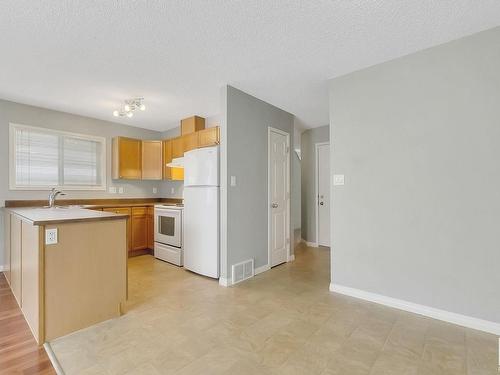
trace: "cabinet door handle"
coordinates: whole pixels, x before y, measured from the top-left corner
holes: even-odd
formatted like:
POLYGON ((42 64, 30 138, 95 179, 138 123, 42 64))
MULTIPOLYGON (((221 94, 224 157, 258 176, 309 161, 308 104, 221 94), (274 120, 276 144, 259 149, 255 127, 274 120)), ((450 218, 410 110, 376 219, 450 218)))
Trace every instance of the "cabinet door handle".
POLYGON ((273 208, 278 208, 278 204, 276 203, 274 203, 270 206, 273 208))

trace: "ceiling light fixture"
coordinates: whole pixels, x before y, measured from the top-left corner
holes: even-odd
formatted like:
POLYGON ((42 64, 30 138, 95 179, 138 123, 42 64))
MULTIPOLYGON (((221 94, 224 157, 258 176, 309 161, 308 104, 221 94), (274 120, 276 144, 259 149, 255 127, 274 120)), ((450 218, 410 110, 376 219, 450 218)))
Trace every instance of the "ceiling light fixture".
POLYGON ((146 107, 143 103, 144 98, 140 97, 138 98, 131 99, 129 100, 125 100, 124 105, 122 108, 113 111, 113 116, 116 117, 126 117, 130 118, 133 116, 133 112, 137 110, 138 109, 142 111, 145 111, 146 107))

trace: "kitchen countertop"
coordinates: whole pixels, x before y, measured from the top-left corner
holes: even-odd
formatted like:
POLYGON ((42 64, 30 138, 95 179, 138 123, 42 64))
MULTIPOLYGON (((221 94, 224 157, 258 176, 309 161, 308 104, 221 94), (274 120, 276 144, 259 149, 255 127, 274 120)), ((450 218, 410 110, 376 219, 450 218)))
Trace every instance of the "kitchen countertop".
POLYGON ((135 203, 129 204, 125 203, 111 204, 87 204, 79 205, 79 207, 86 209, 95 209, 114 208, 141 207, 152 207, 157 204, 160 204, 160 202, 147 202, 143 203, 135 203))
MULTIPOLYGON (((178 198, 120 198, 116 199, 57 199, 57 205, 68 206, 77 206, 85 208, 102 208, 125 207, 142 207, 153 206, 156 204, 169 204, 182 203, 182 199, 178 198)), ((5 200, 5 207, 9 208, 32 207, 39 207, 46 206, 49 202, 46 200, 5 200)))
POLYGON ((90 221, 110 220, 123 219, 129 216, 125 214, 118 214, 111 212, 91 210, 80 207, 65 206, 65 207, 46 208, 40 207, 6 208, 12 213, 19 216, 24 220, 29 222, 34 225, 46 225, 62 223, 90 221))

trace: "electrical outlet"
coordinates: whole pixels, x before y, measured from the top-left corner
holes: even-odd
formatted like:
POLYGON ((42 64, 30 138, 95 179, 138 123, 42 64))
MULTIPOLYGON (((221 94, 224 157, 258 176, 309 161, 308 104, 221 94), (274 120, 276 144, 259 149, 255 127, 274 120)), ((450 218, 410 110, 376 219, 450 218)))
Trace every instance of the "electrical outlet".
POLYGON ((45 232, 45 243, 46 245, 57 244, 58 242, 58 232, 57 228, 53 228, 51 229, 46 229, 45 232))
POLYGON ((123 187, 119 187, 118 192, 119 194, 123 194, 124 192, 124 188, 123 187))
POLYGON ((117 191, 116 187, 109 187, 109 193, 112 194, 116 194, 117 191))
POLYGON ((152 192, 153 190, 153 194, 157 194, 158 190, 156 187, 153 187, 152 192))
POLYGON ((171 194, 175 194, 175 188, 172 187, 171 190, 171 194))
POLYGON ((233 187, 237 185, 236 178, 236 176, 230 176, 230 186, 234 186, 233 187))

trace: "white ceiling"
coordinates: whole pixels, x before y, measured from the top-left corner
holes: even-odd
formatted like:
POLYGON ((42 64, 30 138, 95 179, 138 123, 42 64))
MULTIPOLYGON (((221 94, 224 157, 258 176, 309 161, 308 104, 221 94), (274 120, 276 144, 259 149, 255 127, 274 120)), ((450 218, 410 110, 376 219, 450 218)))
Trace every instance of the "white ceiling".
POLYGON ((351 0, 260 0, 191 0, 168 1, 68 0, 53 1, 19 0, 1 0, 0 8, 0 98, 157 130, 165 130, 177 125, 179 119, 195 114, 209 116, 219 113, 219 88, 225 84, 230 84, 294 114, 309 128, 328 124, 328 106, 327 79, 483 30, 500 25, 500 0, 351 0), (148 110, 129 119, 112 118, 112 112, 123 100, 137 95, 144 96, 148 110))

